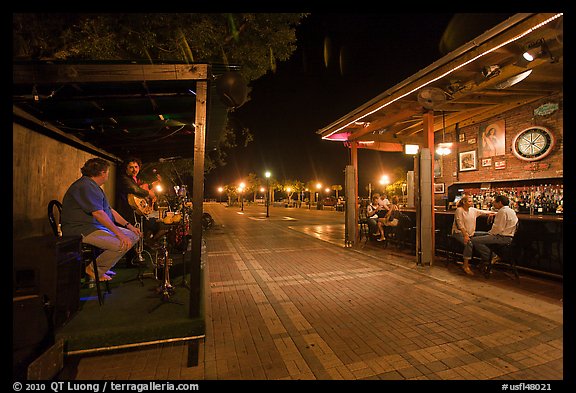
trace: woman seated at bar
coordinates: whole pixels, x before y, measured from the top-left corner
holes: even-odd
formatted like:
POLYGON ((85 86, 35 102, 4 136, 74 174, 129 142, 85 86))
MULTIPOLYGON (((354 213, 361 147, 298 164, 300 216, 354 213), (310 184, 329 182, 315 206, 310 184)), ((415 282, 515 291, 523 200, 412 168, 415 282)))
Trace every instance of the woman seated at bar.
POLYGON ((454 215, 454 220, 451 233, 453 238, 454 238, 464 245, 463 258, 463 269, 466 274, 470 275, 474 275, 469 265, 469 262, 473 254, 473 244, 470 238, 487 235, 489 233, 485 231, 476 231, 476 221, 478 217, 485 215, 495 215, 495 212, 487 210, 482 210, 472 207, 473 203, 469 195, 464 195, 457 204, 457 208, 454 215))
POLYGON ((399 207, 399 201, 398 196, 393 196, 392 201, 386 214, 383 218, 379 218, 379 226, 382 226, 386 237, 390 232, 394 232, 393 228, 398 226, 399 222, 398 214, 400 210, 399 207))

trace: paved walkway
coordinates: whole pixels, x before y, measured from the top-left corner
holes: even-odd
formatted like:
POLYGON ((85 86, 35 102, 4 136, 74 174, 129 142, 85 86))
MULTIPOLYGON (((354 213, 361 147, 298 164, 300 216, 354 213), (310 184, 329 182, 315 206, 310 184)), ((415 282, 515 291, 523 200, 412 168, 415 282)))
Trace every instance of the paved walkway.
POLYGON ((206 204, 206 209, 215 219, 216 227, 206 232, 207 254, 205 267, 207 332, 200 346, 200 365, 187 368, 187 345, 180 343, 166 344, 125 352, 104 354, 82 358, 77 365, 75 379, 112 380, 361 380, 563 380, 563 361, 562 284, 522 276, 519 284, 504 274, 487 280, 479 275, 468 277, 455 266, 446 268, 441 258, 433 267, 417 267, 414 256, 392 248, 382 249, 369 245, 354 249, 343 247, 343 213, 302 209, 272 208, 268 219, 262 206, 228 207, 218 204, 206 204))

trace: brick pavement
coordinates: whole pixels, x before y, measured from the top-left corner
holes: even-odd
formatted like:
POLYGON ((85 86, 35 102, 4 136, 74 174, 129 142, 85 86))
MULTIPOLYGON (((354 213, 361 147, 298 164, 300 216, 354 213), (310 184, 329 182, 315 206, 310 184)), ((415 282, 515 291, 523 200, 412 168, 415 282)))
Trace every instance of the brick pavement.
POLYGON ((356 249, 343 248, 343 243, 326 241, 342 235, 343 213, 300 209, 271 208, 270 218, 266 219, 264 207, 245 205, 244 212, 218 204, 206 204, 206 209, 215 219, 216 227, 206 232, 207 250, 205 267, 207 331, 200 348, 200 365, 186 368, 186 345, 181 343, 165 344, 131 351, 102 354, 81 358, 76 366, 74 379, 173 380, 491 380, 563 380, 563 338, 562 305, 561 301, 516 291, 436 266, 426 269, 416 267, 412 256, 390 250, 356 249), (488 290, 497 296, 483 295, 488 290))

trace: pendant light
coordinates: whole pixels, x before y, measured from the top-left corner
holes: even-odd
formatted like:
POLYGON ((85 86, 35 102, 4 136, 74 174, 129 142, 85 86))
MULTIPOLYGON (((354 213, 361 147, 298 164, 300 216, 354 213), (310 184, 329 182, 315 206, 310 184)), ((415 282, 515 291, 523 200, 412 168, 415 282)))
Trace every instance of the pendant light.
POLYGON ((449 143, 445 142, 445 113, 446 112, 442 111, 442 119, 443 125, 442 138, 442 142, 438 144, 438 146, 436 150, 436 153, 441 156, 447 155, 451 153, 452 142, 449 143))

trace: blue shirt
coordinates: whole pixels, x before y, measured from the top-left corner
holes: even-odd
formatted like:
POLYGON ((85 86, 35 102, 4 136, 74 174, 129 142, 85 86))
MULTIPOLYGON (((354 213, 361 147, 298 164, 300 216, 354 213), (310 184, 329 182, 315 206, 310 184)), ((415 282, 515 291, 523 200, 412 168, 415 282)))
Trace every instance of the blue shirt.
POLYGON ((61 219, 62 227, 62 232, 64 236, 70 236, 79 235, 86 236, 99 229, 110 232, 108 229, 92 216, 92 212, 102 210, 108 215, 113 222, 115 221, 113 217, 111 208, 104 192, 92 178, 86 176, 82 176, 69 187, 63 198, 61 219))

